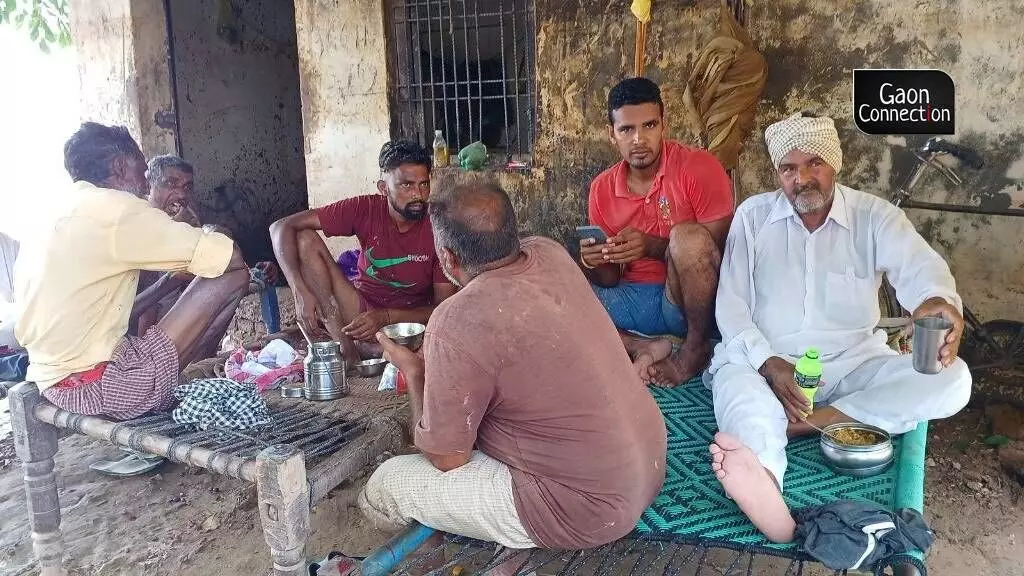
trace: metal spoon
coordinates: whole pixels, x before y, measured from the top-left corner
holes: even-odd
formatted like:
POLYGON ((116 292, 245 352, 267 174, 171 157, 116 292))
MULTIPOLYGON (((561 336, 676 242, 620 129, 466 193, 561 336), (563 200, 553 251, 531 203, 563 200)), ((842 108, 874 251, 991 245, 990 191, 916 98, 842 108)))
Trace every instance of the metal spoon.
POLYGON ((300 322, 299 324, 298 322, 298 326, 300 330, 300 331, 306 340, 310 349, 311 351, 313 347, 313 342, 300 322))
POLYGON ((813 424, 805 418, 801 421, 810 426, 814 429, 820 432, 821 434, 826 435, 838 443, 843 443, 839 439, 830 432, 827 432, 821 428, 813 424))

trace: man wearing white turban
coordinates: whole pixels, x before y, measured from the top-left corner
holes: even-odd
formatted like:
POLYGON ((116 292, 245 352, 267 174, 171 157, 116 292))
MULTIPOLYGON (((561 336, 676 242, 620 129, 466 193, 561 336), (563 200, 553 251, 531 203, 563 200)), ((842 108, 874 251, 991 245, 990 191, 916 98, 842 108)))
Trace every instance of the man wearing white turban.
POLYGON ((751 197, 739 205, 727 239, 716 303, 716 316, 723 339, 717 346, 704 382, 712 388, 719 432, 710 447, 715 472, 727 493, 769 539, 779 542, 792 540, 795 523, 781 496, 788 438, 813 433, 815 428, 841 422, 863 422, 897 435, 915 428, 919 422, 954 415, 969 401, 972 375, 957 353, 963 328, 962 304, 947 264, 915 230, 903 212, 880 198, 839 184, 834 180, 842 165, 842 152, 833 120, 800 112, 765 129, 765 140, 782 188, 751 197), (944 369, 934 376, 914 372, 910 355, 899 355, 887 346, 885 334, 875 329, 880 317, 877 295, 883 273, 894 284, 900 303, 916 317, 940 315, 954 324, 938 354, 944 369), (812 408, 794 381, 794 361, 811 348, 817 348, 824 367, 812 408))

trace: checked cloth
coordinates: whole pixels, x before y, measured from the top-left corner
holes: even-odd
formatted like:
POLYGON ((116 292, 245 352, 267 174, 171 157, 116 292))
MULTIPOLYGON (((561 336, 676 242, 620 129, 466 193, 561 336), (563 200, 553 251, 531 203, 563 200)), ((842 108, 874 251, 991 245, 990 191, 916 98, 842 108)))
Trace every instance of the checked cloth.
POLYGON ((176 423, 193 425, 202 430, 217 427, 243 430, 269 424, 272 420, 265 402, 259 394, 258 387, 251 383, 241 383, 225 378, 196 379, 189 384, 178 386, 173 393, 180 403, 173 411, 172 418, 176 423))

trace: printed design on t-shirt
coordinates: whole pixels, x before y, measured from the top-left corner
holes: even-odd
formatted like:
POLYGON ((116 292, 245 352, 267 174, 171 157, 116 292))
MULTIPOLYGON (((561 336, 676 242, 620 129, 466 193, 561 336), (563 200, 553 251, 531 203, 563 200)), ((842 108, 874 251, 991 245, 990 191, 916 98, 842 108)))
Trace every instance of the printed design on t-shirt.
POLYGON ((659 196, 658 203, 659 213, 661 218, 665 221, 670 223, 672 219, 671 210, 671 205, 670 201, 666 195, 663 193, 659 196))
POLYGON ((401 257, 376 259, 372 257, 372 246, 365 251, 365 257, 368 263, 365 273, 366 275, 390 286, 394 288, 411 288, 416 286, 416 282, 410 283, 404 283, 396 281, 386 281, 381 279, 378 275, 379 270, 412 261, 422 261, 422 256, 407 255, 401 257))

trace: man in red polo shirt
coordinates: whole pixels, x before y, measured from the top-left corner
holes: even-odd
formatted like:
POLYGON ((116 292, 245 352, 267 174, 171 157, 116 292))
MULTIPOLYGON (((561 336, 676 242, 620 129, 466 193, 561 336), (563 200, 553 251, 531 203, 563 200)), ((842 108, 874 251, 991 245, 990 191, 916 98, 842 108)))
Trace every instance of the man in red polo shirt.
POLYGON ((581 263, 598 296, 619 330, 643 381, 669 387, 687 381, 706 367, 712 353, 709 338, 712 329, 721 253, 734 211, 731 181, 714 155, 664 138, 664 109, 658 85, 645 78, 630 78, 619 83, 608 93, 609 136, 623 160, 597 176, 589 187, 589 220, 608 235, 607 243, 581 239, 581 263), (686 338, 675 353, 669 339, 652 340, 634 337, 629 332, 651 335, 670 334, 686 338))

